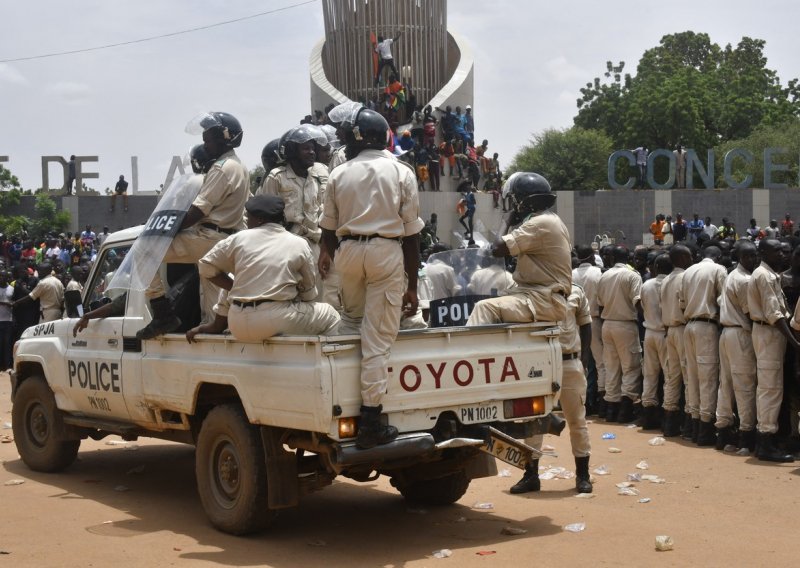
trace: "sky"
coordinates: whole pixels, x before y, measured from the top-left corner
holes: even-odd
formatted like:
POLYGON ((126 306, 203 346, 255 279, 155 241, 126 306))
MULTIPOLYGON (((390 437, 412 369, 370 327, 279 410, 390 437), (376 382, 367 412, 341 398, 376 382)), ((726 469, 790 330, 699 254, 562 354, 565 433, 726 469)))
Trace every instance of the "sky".
MULTIPOLYGON (((165 180, 173 155, 185 155, 200 139, 184 133, 185 124, 200 111, 219 110, 235 114, 246 132, 238 154, 249 168, 259 165, 262 146, 297 124, 310 110, 309 54, 315 43, 325 35, 320 1, 223 26, 125 46, 47 58, 0 63, 0 154, 27 190, 42 186, 41 155, 98 155, 100 160, 86 168, 99 173, 99 179, 86 181, 94 189, 113 187, 120 173, 130 180, 131 156, 138 156, 139 192, 154 190, 165 180)), ((675 0, 655 3, 584 0, 553 2, 518 0, 449 0, 447 26, 468 41, 474 56, 476 138, 489 140, 490 151, 500 153, 501 164, 507 164, 535 132, 572 126, 581 87, 605 71, 606 61, 626 61, 626 71, 633 72, 644 50, 656 46, 663 35, 685 31, 704 32, 718 45, 735 44, 744 36, 766 40, 767 67, 776 70, 783 84, 800 75, 795 26, 800 13, 797 0, 675 0)), ((18 2, 0 0, 4 28, 0 37, 0 61, 142 39, 244 17, 298 3, 304 0, 77 0, 67 3, 45 0, 18 2)), ((50 166, 51 188, 62 185, 60 168, 50 166)))

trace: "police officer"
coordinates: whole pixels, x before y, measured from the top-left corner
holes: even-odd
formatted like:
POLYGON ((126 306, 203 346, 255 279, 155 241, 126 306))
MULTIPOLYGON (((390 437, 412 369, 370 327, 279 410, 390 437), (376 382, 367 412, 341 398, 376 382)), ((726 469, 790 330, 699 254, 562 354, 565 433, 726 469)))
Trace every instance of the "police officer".
MULTIPOLYGON (((590 353, 592 327, 589 303, 581 287, 573 284, 567 303, 566 319, 559 324, 560 330, 559 340, 562 352, 562 377, 560 402, 570 433, 570 440, 576 467, 576 488, 578 493, 592 493, 589 469, 591 447, 586 420, 585 400, 587 385, 585 370, 590 353)), ((522 479, 509 489, 512 494, 517 494, 541 490, 538 474, 538 458, 527 465, 522 479)), ((537 435, 527 439, 525 443, 541 451, 543 436, 537 435)))
POLYGON ((333 171, 328 183, 320 226, 323 230, 319 267, 321 277, 326 278, 335 254, 336 268, 341 278, 342 324, 349 329, 360 329, 362 354, 361 383, 362 404, 357 443, 358 448, 369 448, 392 441, 398 434, 396 427, 381 424, 382 397, 387 387, 387 362, 398 331, 402 310, 408 317, 416 313, 418 305, 417 290, 419 259, 419 234, 425 223, 420 219, 416 179, 410 168, 385 153, 389 126, 381 115, 369 109, 361 109, 357 113, 347 134, 348 161, 333 171), (404 294, 404 270, 407 277, 407 286, 404 294))
POLYGON ((37 267, 38 273, 41 278, 32 291, 27 295, 17 300, 12 303, 12 308, 16 308, 22 304, 39 300, 40 304, 40 322, 47 322, 61 319, 64 305, 64 287, 62 282, 52 273, 52 266, 48 263, 43 263, 37 267))
POLYGON ((509 196, 512 203, 511 211, 506 217, 500 232, 503 236, 492 245, 492 253, 494 257, 518 256, 517 264, 513 277, 516 285, 509 289, 507 295, 480 301, 475 305, 468 321, 468 326, 501 323, 518 323, 536 321, 562 322, 566 316, 567 299, 570 293, 572 283, 571 246, 567 228, 558 216, 548 211, 555 203, 556 197, 546 179, 537 173, 518 172, 510 176, 502 193, 509 196), (520 226, 507 234, 505 228, 521 222, 520 226))
POLYGON ((666 376, 667 362, 667 333, 663 323, 661 305, 661 288, 664 280, 673 268, 668 255, 662 252, 654 261, 654 276, 642 284, 641 302, 644 319, 645 334, 643 346, 643 378, 642 409, 643 417, 642 426, 644 430, 656 429, 660 427, 658 400, 657 396, 658 390, 659 376, 663 370, 666 376))
MULTIPOLYGON (((241 144, 243 133, 240 123, 234 116, 224 112, 210 112, 199 115, 187 125, 187 132, 193 134, 202 132, 204 147, 209 160, 215 160, 205 178, 199 194, 186 213, 179 232, 174 238, 162 261, 169 263, 195 263, 211 249, 217 242, 243 228, 244 205, 249 195, 249 173, 233 150, 241 144)), ((136 334, 139 339, 150 339, 177 329, 181 324, 165 295, 164 286, 157 272, 145 294, 150 300, 154 320, 136 334)), ((212 307, 218 296, 218 289, 207 280, 201 279, 201 295, 204 321, 210 321, 213 316, 212 307)))
POLYGON ((272 170, 279 166, 284 165, 285 161, 279 152, 280 146, 280 138, 276 138, 267 143, 262 150, 261 161, 265 171, 264 174, 264 182, 272 170))
POLYGON ((707 246, 703 252, 703 260, 687 269, 683 276, 680 296, 687 322, 684 333, 684 342, 687 365, 686 413, 692 413, 693 429, 698 429, 696 443, 701 446, 714 446, 716 441, 714 422, 715 423, 717 396, 719 384, 719 307, 717 299, 722 293, 727 271, 717 262, 721 257, 721 250, 715 246, 707 246))
POLYGON ((334 332, 339 322, 338 313, 328 304, 312 302, 316 295, 316 274, 315 261, 308 242, 284 229, 284 202, 280 197, 268 195, 256 195, 246 202, 248 228, 235 234, 216 244, 199 262, 200 276, 229 292, 228 326, 236 338, 245 341, 260 341, 278 334, 328 335, 334 332))
POLYGON ((589 303, 592 316, 591 351, 597 373, 596 399, 587 401, 588 406, 601 416, 605 416, 606 404, 604 399, 606 382, 605 367, 603 360, 602 327, 597 300, 597 284, 602 274, 602 270, 596 263, 594 250, 589 245, 577 245, 575 249, 578 257, 579 266, 572 271, 573 282, 582 287, 589 303))
POLYGON ((638 328, 637 311, 640 306, 642 279, 638 272, 628 265, 628 250, 620 245, 612 248, 613 266, 600 277, 597 289, 597 300, 603 322, 602 328, 604 361, 606 372, 606 390, 605 399, 607 403, 606 421, 630 422, 634 419, 633 402, 638 397, 641 386, 641 348, 638 328))
POLYGON ((753 272, 748 287, 748 308, 753 325, 752 338, 756 358, 757 376, 756 403, 758 438, 757 458, 764 461, 781 462, 793 462, 793 457, 780 451, 774 444, 774 437, 778 427, 777 421, 783 396, 783 363, 787 342, 795 349, 799 349, 800 345, 794 337, 788 325, 789 314, 781 287, 779 269, 783 261, 780 241, 766 237, 758 243, 762 261, 753 272))

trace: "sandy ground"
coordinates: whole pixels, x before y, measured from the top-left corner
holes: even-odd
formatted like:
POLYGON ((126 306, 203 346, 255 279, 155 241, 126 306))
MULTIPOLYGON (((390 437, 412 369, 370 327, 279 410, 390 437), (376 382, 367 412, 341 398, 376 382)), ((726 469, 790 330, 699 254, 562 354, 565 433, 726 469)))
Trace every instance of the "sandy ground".
MULTIPOLYGON (((207 523, 194 487, 193 448, 149 439, 123 445, 117 437, 83 443, 77 463, 61 474, 32 473, 19 459, 14 443, 0 443, 0 567, 104 566, 374 566, 378 567, 471 566, 796 566, 795 529, 798 510, 800 464, 765 465, 755 460, 670 441, 661 447, 647 444, 656 435, 618 425, 590 424, 593 448, 592 469, 605 464, 610 474, 596 477, 594 499, 576 499, 573 479, 544 480, 542 493, 513 497, 506 490, 520 476, 516 470, 491 478, 473 481, 466 495, 452 507, 422 509, 410 508, 384 478, 363 485, 345 480, 303 499, 300 507, 282 512, 268 532, 245 539, 219 533, 207 523), (666 483, 637 482, 638 496, 620 496, 615 485, 634 473, 659 475, 666 483), (654 544, 657 535, 670 535, 675 542, 672 552, 656 552, 654 544), (585 530, 577 534, 563 530, 565 525, 585 522, 585 530), (453 551, 449 558, 434 558, 433 553, 444 548, 453 551), (527 531, 518 535, 502 534, 505 526, 527 531), (650 467, 645 471, 636 468, 643 459, 650 467), (617 439, 602 440, 603 433, 613 433, 617 439), (25 480, 21 485, 6 485, 10 480, 25 480), (490 502, 490 510, 474 507, 490 502)), ((567 435, 545 439, 560 455, 542 460, 542 465, 574 468, 567 435)), ((9 386, 6 374, 0 376, 0 438, 11 438, 9 386)))

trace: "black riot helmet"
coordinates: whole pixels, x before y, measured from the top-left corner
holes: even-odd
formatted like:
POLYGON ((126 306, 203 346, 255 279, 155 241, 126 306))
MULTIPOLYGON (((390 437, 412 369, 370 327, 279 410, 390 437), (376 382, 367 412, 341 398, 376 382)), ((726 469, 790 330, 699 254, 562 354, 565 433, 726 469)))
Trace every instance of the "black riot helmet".
POLYGON ((513 209, 522 217, 548 209, 555 204, 556 196, 552 191, 549 182, 539 174, 531 172, 515 172, 506 182, 503 188, 503 196, 510 198, 513 209))
POLYGON ((204 144, 198 144, 191 149, 189 154, 191 167, 195 174, 202 174, 207 173, 215 161, 209 158, 205 148, 204 144))
POLYGON ((345 134, 346 143, 348 148, 348 159, 356 155, 363 149, 376 149, 381 150, 386 148, 388 139, 389 125, 385 118, 377 112, 370 109, 363 108, 355 114, 352 124, 343 123, 342 128, 346 129, 345 134))
POLYGON ((269 174, 270 171, 284 162, 279 155, 280 143, 280 138, 269 141, 262 151, 261 158, 262 164, 265 170, 265 174, 269 174))
POLYGON ((211 131, 216 139, 227 149, 237 148, 241 145, 243 132, 240 122, 231 114, 224 112, 209 112, 202 113, 191 120, 186 127, 186 132, 190 134, 201 134, 207 131, 211 131))

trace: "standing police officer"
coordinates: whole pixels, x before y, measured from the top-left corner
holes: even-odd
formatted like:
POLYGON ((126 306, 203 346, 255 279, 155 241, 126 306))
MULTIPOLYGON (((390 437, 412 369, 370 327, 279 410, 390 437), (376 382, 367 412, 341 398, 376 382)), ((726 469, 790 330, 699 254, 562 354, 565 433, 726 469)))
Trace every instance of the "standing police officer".
MULTIPOLYGON (((199 194, 188 210, 180 227, 163 259, 167 263, 195 263, 223 238, 244 228, 243 216, 245 203, 250 195, 248 170, 240 161, 233 149, 241 145, 243 133, 240 123, 234 116, 224 112, 203 113, 191 121, 186 129, 189 134, 202 133, 206 156, 215 162, 206 175, 199 194)), ((140 339, 150 339, 177 329, 181 324, 168 300, 160 277, 157 272, 146 292, 151 304, 154 319, 136 335, 140 339)), ((201 279, 202 312, 204 321, 210 321, 213 317, 213 306, 218 296, 218 288, 205 279, 201 279)))
POLYGON ((322 235, 319 270, 323 279, 327 276, 335 254, 336 268, 341 277, 342 327, 360 329, 362 354, 361 382, 362 400, 357 446, 364 449, 391 442, 399 434, 395 427, 381 423, 382 397, 387 388, 387 365, 391 348, 398 331, 402 312, 408 317, 417 312, 417 285, 419 261, 419 233, 425 225, 420 218, 416 179, 410 169, 384 152, 389 129, 387 121, 375 111, 363 109, 357 112, 347 135, 348 161, 335 169, 328 182, 321 221, 322 235), (404 293, 404 270, 408 284, 404 293))

